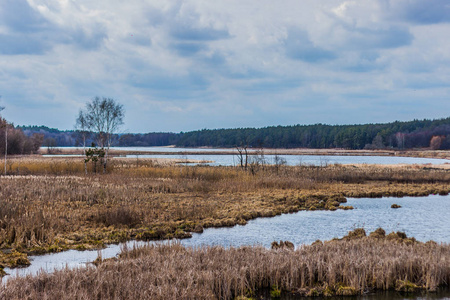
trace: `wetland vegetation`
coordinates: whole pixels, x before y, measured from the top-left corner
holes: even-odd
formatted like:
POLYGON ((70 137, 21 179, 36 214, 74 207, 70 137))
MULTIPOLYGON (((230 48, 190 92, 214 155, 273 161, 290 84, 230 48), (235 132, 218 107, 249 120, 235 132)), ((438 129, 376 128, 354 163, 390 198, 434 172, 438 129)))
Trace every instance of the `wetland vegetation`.
POLYGON ((377 290, 394 290, 406 293, 421 290, 435 291, 441 286, 448 285, 450 278, 450 245, 431 242, 422 243, 399 232, 387 234, 380 228, 366 236, 364 229, 356 229, 340 240, 336 239, 326 242, 318 241, 310 245, 303 245, 294 250, 290 247, 276 247, 269 249, 260 246, 233 248, 213 247, 190 248, 184 247, 178 243, 153 245, 130 249, 124 249, 118 258, 106 260, 98 259, 95 266, 72 270, 64 269, 51 274, 43 273, 36 276, 12 279, 0 288, 0 299, 219 299, 255 299, 260 291, 270 289, 272 297, 278 298, 283 295, 314 296, 328 296, 337 295, 346 296, 362 294, 377 290))
POLYGON ((55 252, 70 249, 82 250, 102 247, 107 243, 114 243, 132 239, 153 240, 190 237, 192 232, 202 232, 203 228, 233 226, 258 217, 267 217, 303 210, 332 210, 353 208, 340 204, 346 202, 346 197, 421 196, 432 194, 446 195, 450 192, 450 170, 443 168, 425 166, 395 167, 358 166, 333 165, 324 167, 308 166, 259 166, 251 172, 235 167, 184 166, 158 165, 152 160, 141 160, 137 166, 133 160, 113 159, 108 167, 108 173, 103 175, 96 174, 84 175, 84 164, 77 159, 16 158, 10 161, 9 170, 10 175, 1 177, 0 201, 0 261, 3 266, 27 265, 27 254, 55 252))
MULTIPOLYGON (((62 251, 70 249, 80 250, 101 248, 107 244, 133 240, 188 239, 193 232, 202 232, 204 228, 243 225, 249 220, 305 210, 321 210, 354 209, 345 205, 347 197, 424 196, 431 194, 449 195, 450 169, 445 165, 379 166, 369 165, 327 165, 323 166, 251 165, 246 169, 238 167, 183 166, 146 159, 112 158, 105 171, 95 172, 95 163, 86 165, 78 158, 48 158, 27 156, 9 159, 7 167, 8 175, 0 177, 0 269, 29 265, 28 255, 62 251)), ((123 250, 119 258, 107 260, 98 259, 95 266, 71 270, 67 269, 21 278, 10 278, 0 286, 0 299, 93 299, 144 299, 250 299, 262 291, 270 290, 274 297, 289 294, 304 296, 356 295, 375 290, 393 290, 410 291, 420 289, 433 291, 450 283, 450 250, 448 245, 418 242, 400 232, 387 235, 380 229, 366 237, 364 230, 356 230, 343 239, 300 246, 296 250, 289 241, 273 243, 273 250, 258 246, 234 248, 211 247, 189 248, 176 243, 123 250)))

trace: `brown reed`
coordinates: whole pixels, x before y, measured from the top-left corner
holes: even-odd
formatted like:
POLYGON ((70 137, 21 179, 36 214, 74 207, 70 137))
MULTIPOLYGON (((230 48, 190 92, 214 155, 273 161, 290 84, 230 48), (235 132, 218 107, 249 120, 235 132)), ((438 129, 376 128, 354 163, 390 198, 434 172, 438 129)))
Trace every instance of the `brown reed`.
POLYGON ((168 245, 150 245, 136 249, 124 250, 118 260, 104 260, 95 267, 58 271, 52 274, 42 274, 9 280, 6 285, 0 288, 0 299, 230 299, 250 297, 265 289, 277 290, 283 293, 312 296, 351 295, 360 294, 372 290, 395 290, 411 291, 417 289, 435 290, 440 286, 448 286, 450 281, 450 244, 420 243, 401 234, 395 234, 395 239, 384 238, 384 230, 378 230, 377 234, 368 236, 358 233, 340 240, 301 246, 294 250, 288 248, 268 249, 257 246, 225 249, 221 247, 186 248, 176 243, 168 245))
MULTIPOLYGON (((265 165, 253 173, 232 167, 170 166, 157 165, 152 161, 141 161, 137 167, 131 160, 118 160, 111 164, 107 175, 96 174, 84 175, 84 165, 74 159, 21 158, 12 162, 21 166, 11 169, 17 175, 0 176, 0 249, 13 249, 20 253, 42 253, 74 249, 85 249, 101 247, 106 243, 119 242, 131 239, 151 240, 189 237, 191 232, 200 232, 207 227, 233 226, 258 217, 268 217, 301 210, 333 210, 341 208, 340 203, 345 202, 345 197, 418 196, 433 194, 449 194, 450 171, 443 169, 433 169, 414 166, 402 168, 380 168, 372 166, 343 166, 337 165, 322 167, 298 166, 294 167, 282 166, 276 169, 265 165)), ((18 260, 7 252, 0 252, 0 264, 11 266, 27 262, 22 258, 18 260)))

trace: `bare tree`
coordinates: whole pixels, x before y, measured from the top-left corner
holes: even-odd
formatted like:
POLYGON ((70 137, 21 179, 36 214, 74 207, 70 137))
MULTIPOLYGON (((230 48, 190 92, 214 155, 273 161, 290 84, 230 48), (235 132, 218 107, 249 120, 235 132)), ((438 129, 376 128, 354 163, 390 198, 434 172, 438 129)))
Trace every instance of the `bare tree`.
POLYGON ((78 116, 76 120, 75 128, 77 132, 81 135, 83 144, 83 151, 85 155, 86 153, 86 140, 90 134, 88 121, 83 110, 80 110, 78 116))
MULTIPOLYGON (((85 114, 87 114, 82 110, 80 110, 76 122, 75 128, 80 135, 81 135, 83 143, 83 153, 86 157, 87 152, 86 151, 86 140, 87 138, 90 134, 89 128, 89 124, 87 118, 85 114)), ((87 162, 88 162, 85 158, 84 168, 85 166, 85 172, 87 175, 87 162)))
POLYGON ((103 164, 104 169, 103 172, 106 172, 107 161, 108 157, 108 151, 112 144, 114 135, 123 123, 124 113, 123 105, 111 98, 100 97, 96 97, 90 102, 86 103, 85 111, 81 110, 77 119, 77 124, 85 129, 90 129, 87 131, 92 131, 96 133, 96 138, 97 144, 101 149, 105 149, 105 154, 103 164))
POLYGON ((248 156, 249 156, 247 148, 249 147, 245 145, 243 143, 241 147, 237 146, 235 147, 238 152, 238 158, 240 166, 244 169, 247 170, 248 164, 248 156))

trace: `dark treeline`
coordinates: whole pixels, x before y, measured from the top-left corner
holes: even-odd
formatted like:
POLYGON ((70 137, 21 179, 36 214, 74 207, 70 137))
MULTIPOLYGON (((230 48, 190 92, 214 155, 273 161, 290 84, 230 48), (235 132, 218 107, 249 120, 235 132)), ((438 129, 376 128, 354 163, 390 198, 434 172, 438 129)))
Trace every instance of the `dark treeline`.
POLYGON ((71 146, 76 146, 78 142, 77 140, 77 136, 76 132, 72 131, 61 131, 57 129, 53 128, 49 128, 45 126, 18 126, 18 128, 22 129, 24 133, 28 136, 32 136, 34 134, 39 134, 43 136, 43 141, 42 146, 49 147, 55 147, 60 146, 58 147, 71 146))
MULTIPOLYGON (((310 125, 279 126, 260 128, 218 129, 210 130, 206 129, 197 131, 174 133, 121 134, 116 136, 115 146, 158 146, 175 145, 179 147, 199 147, 204 146, 229 148, 238 146, 251 147, 282 148, 334 148, 357 149, 379 149, 388 148, 405 149, 429 147, 433 149, 450 149, 450 118, 431 120, 415 120, 407 122, 396 122, 380 124, 348 125, 326 125, 322 124, 310 125)), ((75 131, 61 131, 41 126, 21 127, 28 136, 34 133, 44 134, 44 146, 78 146, 82 144, 79 134, 75 131)), ((88 140, 87 146, 91 144, 92 140, 88 140)))
POLYGON ((197 147, 201 146, 224 147, 246 146, 253 147, 282 148, 323 148, 370 149, 397 148, 401 149, 421 147, 431 147, 435 149, 450 149, 450 118, 435 120, 417 120, 406 122, 397 122, 382 124, 348 125, 322 125, 324 124, 267 127, 258 129, 253 128, 225 129, 193 131, 182 134, 176 145, 182 147, 197 147))
POLYGON ((0 153, 5 154, 5 148, 7 141, 7 154, 27 154, 36 153, 39 149, 43 141, 43 135, 38 133, 34 133, 27 136, 20 128, 16 128, 11 124, 4 119, 0 117, 0 153))
POLYGON ((137 147, 142 146, 142 147, 149 146, 162 146, 173 145, 177 143, 181 134, 171 133, 147 133, 145 134, 124 134, 119 137, 117 141, 116 145, 121 146, 133 146, 137 147))
MULTIPOLYGON (((31 136, 37 133, 43 135, 43 146, 51 148, 54 147, 81 146, 83 145, 83 141, 82 134, 74 130, 61 131, 57 129, 44 126, 19 126, 27 136, 31 136)), ((174 133, 147 133, 143 134, 114 134, 114 146, 122 146, 124 147, 128 146, 139 147, 160 146, 175 145, 180 138, 180 134, 174 133)), ((95 141, 95 137, 93 133, 87 135, 86 145, 89 146, 95 141)))

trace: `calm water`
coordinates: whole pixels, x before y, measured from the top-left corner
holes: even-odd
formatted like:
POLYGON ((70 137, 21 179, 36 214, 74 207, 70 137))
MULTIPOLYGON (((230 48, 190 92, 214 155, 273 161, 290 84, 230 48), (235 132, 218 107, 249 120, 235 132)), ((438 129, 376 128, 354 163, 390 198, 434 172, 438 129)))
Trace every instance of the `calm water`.
MULTIPOLYGON (((418 300, 439 299, 450 299, 450 288, 443 288, 434 293, 424 291, 412 294, 405 293, 393 291, 383 291, 361 296, 353 296, 349 297, 344 296, 326 297, 315 297, 317 298, 295 296, 288 294, 282 294, 280 300, 308 300, 315 299, 338 300, 346 300, 350 299, 355 300, 401 300, 414 299, 418 300)), ((264 299, 271 300, 270 291, 267 290, 262 292, 260 296, 264 299)))
MULTIPOLYGON (((183 148, 167 147, 162 146, 158 147, 111 147, 111 149, 116 150, 122 151, 145 152, 165 152, 169 153, 184 152, 218 152, 229 151, 233 151, 233 149, 211 148, 183 148)), ((84 148, 76 147, 58 147, 58 149, 77 149, 81 150, 84 148)))
MULTIPOLYGON (((335 156, 325 155, 321 156, 313 155, 278 155, 278 157, 284 159, 288 165, 314 165, 318 166, 330 164, 439 164, 450 163, 449 159, 418 158, 412 157, 380 156, 335 156)), ((127 155, 128 158, 174 158, 213 161, 207 165, 220 166, 231 166, 238 165, 239 161, 237 155, 217 155, 216 152, 231 151, 235 149, 190 148, 156 147, 112 147, 112 149, 125 151, 144 152, 164 152, 168 154, 160 155, 127 155), (192 155, 186 155, 182 152, 208 152, 208 154, 192 155)), ((264 155, 265 162, 269 164, 274 164, 275 159, 275 155, 264 155)), ((78 147, 64 147, 64 149, 82 149, 78 147)), ((254 156, 249 155, 249 160, 254 159, 254 156)), ((48 156, 62 156, 60 155, 45 155, 48 156)))
MULTIPOLYGON (((403 231, 421 241, 433 240, 439 242, 450 243, 450 196, 443 196, 433 195, 426 197, 382 198, 372 199, 365 198, 359 199, 348 199, 347 205, 355 206, 355 210, 319 211, 305 211, 268 218, 261 218, 249 221, 247 225, 243 226, 238 225, 231 228, 208 228, 201 234, 193 234, 193 238, 180 241, 187 246, 216 245, 226 246, 261 245, 269 248, 272 241, 287 240, 292 241, 295 245, 311 243, 318 239, 323 240, 329 240, 335 237, 342 237, 349 231, 357 227, 364 227, 368 233, 382 226, 387 232, 396 231, 403 231), (390 209, 390 205, 394 203, 401 205, 400 209, 390 209)), ((40 256, 31 257, 32 266, 21 269, 5 269, 9 274, 22 276, 29 274, 36 274, 42 269, 48 271, 69 267, 83 266, 97 258, 99 251, 79 251, 71 250, 65 252, 40 256)), ((115 257, 120 251, 122 245, 109 245, 108 247, 100 251, 103 258, 115 257)), ((146 242, 136 242, 132 241, 127 243, 128 247, 143 245, 146 242)), ((9 276, 3 279, 7 280, 9 276)))
POLYGON ((309 244, 318 239, 323 240, 329 240, 335 237, 342 237, 355 228, 364 227, 368 233, 380 227, 384 228, 387 232, 396 231, 404 231, 408 236, 412 236, 421 241, 433 240, 439 242, 450 243, 450 196, 443 196, 433 195, 426 197, 383 198, 371 199, 367 198, 355 199, 348 199, 347 205, 352 205, 355 210, 319 211, 305 211, 268 218, 261 218, 249 221, 247 225, 243 226, 238 225, 231 228, 215 228, 207 229, 201 234, 193 234, 192 239, 182 240, 183 244, 190 246, 209 245, 236 246, 260 244, 268 248, 273 240, 289 240, 296 245, 303 244, 309 244), (401 205, 401 209, 391 209, 390 206, 394 203, 401 205))
MULTIPOLYGON (((379 156, 328 156, 306 155, 278 155, 278 158, 281 158, 285 160, 287 165, 295 166, 296 165, 307 165, 324 166, 330 164, 381 164, 385 165, 404 164, 441 164, 450 163, 450 160, 444 159, 423 158, 407 157, 379 156)), ((171 158, 188 159, 207 161, 213 161, 206 164, 216 166, 235 166, 239 164, 239 160, 237 155, 219 155, 212 153, 211 154, 193 155, 172 155, 171 158)), ((170 156, 164 155, 127 155, 128 158, 167 158, 170 156)), ((270 164, 275 164, 275 155, 265 155, 264 158, 265 163, 270 164)), ((249 162, 254 158, 250 155, 249 162)))

